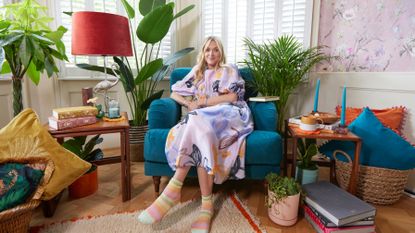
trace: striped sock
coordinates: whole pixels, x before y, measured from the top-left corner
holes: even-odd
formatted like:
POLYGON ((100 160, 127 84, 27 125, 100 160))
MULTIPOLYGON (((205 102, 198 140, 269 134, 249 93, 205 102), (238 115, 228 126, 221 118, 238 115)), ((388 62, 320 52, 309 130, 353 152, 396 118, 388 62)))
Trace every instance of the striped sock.
POLYGON ((176 204, 179 203, 181 190, 183 183, 173 177, 169 182, 165 189, 159 197, 154 201, 152 205, 151 205, 138 216, 138 220, 142 223, 147 224, 151 224, 160 221, 165 214, 176 204))
POLYGON ((195 222, 193 222, 191 229, 191 233, 208 233, 210 228, 210 224, 213 213, 213 207, 212 194, 208 196, 202 196, 202 206, 198 217, 195 222))

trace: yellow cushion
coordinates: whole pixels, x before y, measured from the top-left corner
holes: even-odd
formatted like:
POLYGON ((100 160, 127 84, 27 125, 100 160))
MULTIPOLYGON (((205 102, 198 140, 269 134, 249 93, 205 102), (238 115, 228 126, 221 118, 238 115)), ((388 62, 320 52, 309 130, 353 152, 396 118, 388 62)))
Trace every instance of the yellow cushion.
POLYGON ((46 186, 42 199, 49 200, 55 196, 79 177, 85 173, 91 166, 91 164, 81 159, 71 152, 62 147, 48 132, 40 123, 36 114, 32 109, 26 109, 19 114, 6 126, 0 130, 0 162, 12 158, 17 158, 33 156, 46 157, 52 159, 55 166, 55 169, 49 182, 46 186))

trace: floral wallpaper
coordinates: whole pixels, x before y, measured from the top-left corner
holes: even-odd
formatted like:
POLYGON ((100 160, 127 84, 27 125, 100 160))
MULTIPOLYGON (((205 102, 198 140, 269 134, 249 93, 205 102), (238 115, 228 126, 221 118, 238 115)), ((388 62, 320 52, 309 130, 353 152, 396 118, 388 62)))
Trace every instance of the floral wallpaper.
POLYGON ((321 4, 319 34, 319 45, 327 45, 326 52, 340 58, 319 66, 319 71, 347 72, 359 71, 380 72, 415 71, 415 0, 410 0, 322 0, 321 4))

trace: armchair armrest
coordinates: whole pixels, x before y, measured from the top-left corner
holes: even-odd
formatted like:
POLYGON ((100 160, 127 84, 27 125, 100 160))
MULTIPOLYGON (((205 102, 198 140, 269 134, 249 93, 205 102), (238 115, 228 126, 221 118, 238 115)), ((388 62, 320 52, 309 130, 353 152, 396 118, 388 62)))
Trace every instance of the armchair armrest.
POLYGON ((170 98, 161 98, 152 102, 149 108, 148 113, 148 125, 149 129, 168 129, 174 126, 179 121, 181 112, 181 108, 179 104, 170 98))
POLYGON ((249 101, 248 104, 252 113, 253 118, 254 122, 254 128, 257 130, 272 131, 276 131, 277 121, 277 113, 278 115, 274 102, 257 102, 249 101))

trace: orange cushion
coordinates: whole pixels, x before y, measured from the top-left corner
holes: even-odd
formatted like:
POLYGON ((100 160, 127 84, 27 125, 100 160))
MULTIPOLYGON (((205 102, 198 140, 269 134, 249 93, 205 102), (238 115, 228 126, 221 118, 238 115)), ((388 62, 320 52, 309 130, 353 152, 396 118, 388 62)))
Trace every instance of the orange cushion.
MULTIPOLYGON (((395 107, 383 109, 370 109, 383 125, 391 129, 401 136, 402 132, 402 129, 405 117, 406 108, 402 106, 398 106, 400 107, 395 107)), ((348 125, 357 118, 362 111, 363 108, 359 108, 347 107, 346 110, 346 117, 345 121, 346 125, 348 125)), ((340 117, 341 110, 341 106, 336 106, 336 114, 340 117)))

